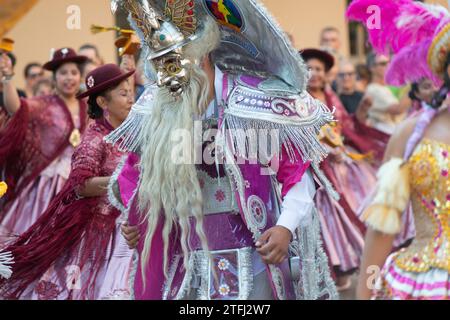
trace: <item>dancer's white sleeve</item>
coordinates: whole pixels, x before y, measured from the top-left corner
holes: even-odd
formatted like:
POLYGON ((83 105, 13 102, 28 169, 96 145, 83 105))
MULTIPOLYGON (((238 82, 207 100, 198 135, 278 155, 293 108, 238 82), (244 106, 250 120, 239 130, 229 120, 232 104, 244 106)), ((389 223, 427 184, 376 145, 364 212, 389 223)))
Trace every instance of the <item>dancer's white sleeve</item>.
POLYGON ((303 176, 300 182, 294 185, 284 198, 282 203, 281 214, 276 225, 282 226, 290 230, 294 236, 296 228, 306 226, 311 222, 313 207, 314 209, 314 198, 316 191, 314 181, 311 174, 308 170, 303 176))

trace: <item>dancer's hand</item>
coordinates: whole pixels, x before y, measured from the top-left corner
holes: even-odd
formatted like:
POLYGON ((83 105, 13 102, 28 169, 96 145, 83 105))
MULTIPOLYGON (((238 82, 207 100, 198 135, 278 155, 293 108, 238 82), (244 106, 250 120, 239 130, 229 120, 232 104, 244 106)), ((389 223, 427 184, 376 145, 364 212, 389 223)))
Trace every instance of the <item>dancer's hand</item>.
POLYGON ((130 249, 134 249, 136 248, 140 238, 140 234, 138 228, 134 226, 129 226, 128 222, 126 222, 122 224, 121 228, 122 234, 126 241, 130 249))
POLYGON ((288 251, 289 245, 292 239, 292 235, 290 230, 282 226, 275 226, 264 233, 256 243, 257 251, 261 256, 264 263, 268 264, 274 264, 274 265, 282 263, 288 256, 288 251))
POLYGON ((7 76, 9 76, 13 74, 13 68, 11 59, 5 54, 7 53, 2 53, 4 54, 0 54, 0 77, 7 76))

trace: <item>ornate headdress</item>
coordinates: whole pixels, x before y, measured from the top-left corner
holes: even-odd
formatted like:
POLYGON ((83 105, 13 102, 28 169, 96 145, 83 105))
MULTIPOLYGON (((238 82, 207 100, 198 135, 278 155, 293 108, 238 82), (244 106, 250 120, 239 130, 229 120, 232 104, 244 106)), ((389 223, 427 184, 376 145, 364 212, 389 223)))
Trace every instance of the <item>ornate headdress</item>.
POLYGON ((450 15, 447 9, 438 5, 425 4, 417 1, 407 0, 354 0, 349 7, 347 13, 348 18, 363 23, 367 28, 371 44, 378 53, 387 54, 394 53, 395 55, 386 74, 386 81, 393 85, 403 85, 409 82, 414 82, 426 77, 432 79, 436 84, 440 84, 444 70, 443 70, 448 52, 450 52, 450 15), (374 13, 369 8, 378 8, 379 15, 378 24, 368 25, 373 23, 374 13))
POLYGON ((131 23, 138 33, 148 50, 147 59, 153 62, 157 75, 156 79, 158 86, 166 86, 174 96, 180 95, 189 81, 188 65, 192 62, 184 58, 182 48, 197 37, 196 31, 198 27, 196 18, 194 14, 194 1, 182 0, 169 0, 165 2, 165 6, 161 7, 162 1, 132 0, 112 0, 112 11, 115 12, 120 4, 129 12, 131 23))
POLYGON ((146 59, 145 68, 147 78, 157 85, 149 85, 144 96, 145 103, 136 102, 127 119, 120 127, 107 137, 109 143, 119 143, 122 150, 135 151, 139 144, 137 138, 144 122, 143 118, 151 113, 147 96, 153 97, 157 87, 167 87, 174 96, 180 95, 189 82, 189 65, 196 62, 187 60, 184 53, 185 46, 199 38, 208 15, 220 26, 221 38, 220 46, 211 54, 212 62, 224 71, 257 75, 268 75, 275 76, 282 80, 286 85, 282 87, 271 87, 266 89, 291 94, 301 94, 305 92, 308 72, 303 60, 279 26, 259 2, 254 0, 111 0, 111 8, 114 14, 121 6, 129 13, 129 21, 142 42, 143 55, 146 59))
POLYGON ((292 87, 293 92, 299 93, 306 89, 306 83, 307 71, 302 59, 278 25, 259 2, 255 0, 236 1, 226 0, 110 0, 113 13, 121 6, 129 12, 131 24, 140 37, 142 42, 147 49, 147 58, 151 64, 149 77, 156 81, 159 86, 167 86, 175 96, 181 94, 184 88, 189 82, 189 64, 194 63, 184 56, 183 49, 186 45, 195 40, 202 31, 207 16, 213 17, 221 28, 221 45, 212 55, 214 63, 228 70, 259 75, 268 74, 277 76, 292 87))

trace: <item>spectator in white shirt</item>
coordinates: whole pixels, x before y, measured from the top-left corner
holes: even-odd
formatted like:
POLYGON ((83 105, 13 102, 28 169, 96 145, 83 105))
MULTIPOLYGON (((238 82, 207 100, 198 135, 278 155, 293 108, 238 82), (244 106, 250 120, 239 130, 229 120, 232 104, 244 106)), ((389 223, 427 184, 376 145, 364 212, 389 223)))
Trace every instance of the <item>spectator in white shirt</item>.
POLYGON ((366 95, 370 97, 373 102, 371 107, 368 112, 368 116, 367 123, 368 125, 388 134, 392 134, 399 123, 405 118, 410 102, 404 103, 399 100, 385 83, 385 74, 390 61, 389 57, 382 55, 377 55, 373 53, 368 55, 367 64, 372 74, 371 82, 367 88, 366 95))

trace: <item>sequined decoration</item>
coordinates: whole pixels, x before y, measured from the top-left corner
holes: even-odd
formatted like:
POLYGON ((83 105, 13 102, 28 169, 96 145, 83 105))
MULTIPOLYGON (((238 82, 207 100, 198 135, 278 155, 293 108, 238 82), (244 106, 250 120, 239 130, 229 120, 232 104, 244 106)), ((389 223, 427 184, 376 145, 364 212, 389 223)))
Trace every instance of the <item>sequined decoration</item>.
POLYGON ((165 12, 165 16, 175 23, 182 33, 189 36, 195 33, 197 26, 197 20, 195 16, 195 12, 194 8, 195 4, 193 0, 167 0, 166 5, 165 12))
POLYGON ((411 176, 412 198, 413 207, 416 217, 421 223, 416 223, 418 230, 417 241, 426 241, 423 246, 415 245, 401 251, 396 260, 396 265, 405 271, 414 272, 426 272, 433 268, 437 268, 450 271, 450 181, 449 177, 450 163, 449 154, 450 150, 450 146, 445 144, 430 140, 424 139, 418 147, 408 163, 410 167, 411 176), (420 215, 426 215, 429 219, 423 221, 420 215))

